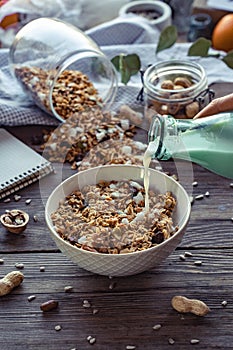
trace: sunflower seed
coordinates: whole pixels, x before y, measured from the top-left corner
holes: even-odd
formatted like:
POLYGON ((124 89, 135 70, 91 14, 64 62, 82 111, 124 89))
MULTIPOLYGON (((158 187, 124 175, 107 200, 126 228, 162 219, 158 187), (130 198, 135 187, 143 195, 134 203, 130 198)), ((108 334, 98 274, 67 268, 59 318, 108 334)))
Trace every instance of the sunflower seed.
POLYGON ((153 326, 153 328, 154 330, 158 330, 162 327, 161 324, 157 324, 153 326))
POLYGON ((98 313, 100 311, 97 309, 95 307, 92 311, 93 316, 94 315, 98 313))
POLYGON ((19 195, 15 195, 14 198, 15 201, 19 201, 21 198, 21 196, 19 195))
POLYGON ((24 268, 24 264, 22 263, 17 263, 16 262, 15 267, 19 269, 23 269, 24 268))
POLYGON ((88 300, 84 300, 83 303, 83 307, 86 308, 90 308, 91 306, 90 302, 88 300))
POLYGON ((200 194, 196 196, 195 197, 196 200, 200 200, 204 198, 204 195, 202 194, 200 194))
POLYGON ((38 222, 38 217, 39 216, 35 215, 33 217, 34 222, 38 222))
POLYGON ((87 339, 90 344, 94 344, 96 342, 96 338, 91 336, 88 336, 87 339))
POLYGON ((65 293, 66 291, 67 293, 72 291, 73 290, 73 286, 65 286, 64 289, 65 293))
POLYGON ((180 260, 185 261, 186 260, 185 255, 182 254, 179 256, 180 260))
POLYGON ((227 301, 225 300, 223 301, 222 302, 222 306, 224 306, 224 308, 227 304, 227 301))
POLYGON ((192 257, 194 255, 190 252, 187 251, 184 253, 185 257, 192 257))
POLYGON ((169 338, 168 341, 170 345, 173 345, 175 342, 176 341, 172 338, 169 338))
POLYGON ((28 295, 28 300, 29 302, 33 301, 36 297, 35 295, 30 295, 29 297, 28 295))
POLYGON ((10 198, 6 198, 4 201, 4 203, 8 203, 12 200, 10 198))
POLYGON ((109 286, 110 291, 111 290, 115 288, 116 284, 116 282, 112 282, 109 286))

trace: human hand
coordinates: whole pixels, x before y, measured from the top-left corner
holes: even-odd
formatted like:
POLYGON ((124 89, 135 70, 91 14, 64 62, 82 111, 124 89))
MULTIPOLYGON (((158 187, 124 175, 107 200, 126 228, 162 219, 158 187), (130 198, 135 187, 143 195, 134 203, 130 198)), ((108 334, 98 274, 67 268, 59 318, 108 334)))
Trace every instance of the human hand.
POLYGON ((193 119, 195 119, 210 116, 218 113, 230 111, 233 111, 233 93, 219 98, 214 99, 205 107, 199 112, 197 113, 193 119))

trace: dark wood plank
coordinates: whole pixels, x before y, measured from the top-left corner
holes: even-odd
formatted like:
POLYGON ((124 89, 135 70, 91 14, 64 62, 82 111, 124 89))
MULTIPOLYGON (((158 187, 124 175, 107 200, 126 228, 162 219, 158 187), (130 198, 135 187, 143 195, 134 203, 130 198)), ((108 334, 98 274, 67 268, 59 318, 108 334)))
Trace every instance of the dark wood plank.
POLYGON ((23 262, 25 266, 23 271, 25 278, 23 284, 8 295, 0 298, 0 349, 50 349, 89 349, 90 345, 85 338, 89 335, 96 336, 95 349, 124 349, 129 344, 135 345, 137 349, 144 349, 151 350, 155 346, 160 349, 168 349, 169 345, 168 340, 171 336, 175 341, 173 348, 178 349, 194 349, 189 340, 195 338, 199 339, 198 349, 230 349, 232 345, 233 335, 231 331, 232 323, 232 284, 233 254, 232 250, 207 250, 194 252, 192 256, 181 262, 179 257, 180 251, 174 252, 166 261, 156 268, 142 274, 134 276, 110 279, 104 276, 94 275, 79 268, 68 260, 60 253, 48 254, 4 254, 5 263, 1 267, 1 274, 11 271, 14 267, 15 262, 23 262), (181 315, 172 309, 170 302, 173 295, 184 295, 188 297, 201 299, 211 308, 211 312, 203 318, 190 314, 181 315), (50 312, 42 313, 39 304, 52 298, 59 301, 59 308, 50 312), (68 285, 73 285, 73 291, 65 294, 64 287, 68 285), (91 304, 91 308, 83 308, 83 300, 88 300, 91 304), (153 330, 154 324, 162 324, 161 329, 157 331, 153 330), (36 299, 28 303, 27 299, 29 295, 35 295, 36 299), (201 266, 194 266, 196 259, 204 261, 201 266), (61 325, 62 329, 58 332, 53 328, 57 325, 61 325), (45 272, 40 272, 40 265, 45 266, 45 272), (227 306, 222 306, 222 300, 227 300, 227 306), (97 309, 99 313, 93 314, 93 309, 97 309), (114 281, 114 288, 109 288, 114 281))

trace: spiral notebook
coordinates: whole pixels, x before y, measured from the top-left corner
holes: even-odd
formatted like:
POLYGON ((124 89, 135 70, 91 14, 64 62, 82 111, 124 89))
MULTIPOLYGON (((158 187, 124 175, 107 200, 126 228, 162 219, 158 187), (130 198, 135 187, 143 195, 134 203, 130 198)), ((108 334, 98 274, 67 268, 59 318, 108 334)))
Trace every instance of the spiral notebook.
POLYGON ((0 199, 1 199, 27 186, 45 176, 53 171, 52 164, 38 153, 22 142, 4 129, 0 128, 0 199))

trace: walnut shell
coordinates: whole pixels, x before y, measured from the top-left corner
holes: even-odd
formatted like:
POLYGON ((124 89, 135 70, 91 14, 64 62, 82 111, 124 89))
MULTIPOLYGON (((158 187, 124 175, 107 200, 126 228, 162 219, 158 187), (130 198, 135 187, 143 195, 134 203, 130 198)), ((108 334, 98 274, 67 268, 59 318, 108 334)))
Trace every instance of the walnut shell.
POLYGON ((2 215, 1 215, 0 219, 1 223, 9 232, 14 233, 19 233, 23 232, 26 228, 29 220, 29 215, 25 212, 21 210, 15 209, 14 209, 10 211, 2 215))

